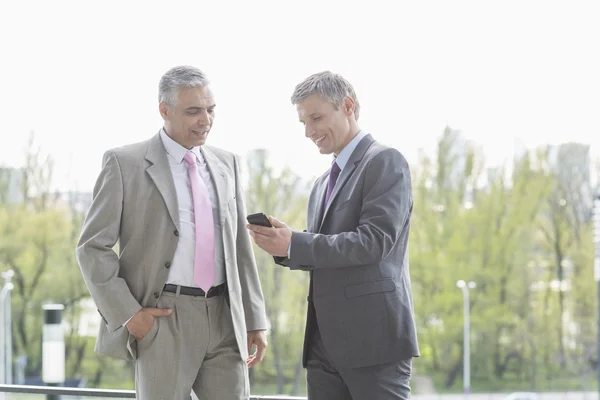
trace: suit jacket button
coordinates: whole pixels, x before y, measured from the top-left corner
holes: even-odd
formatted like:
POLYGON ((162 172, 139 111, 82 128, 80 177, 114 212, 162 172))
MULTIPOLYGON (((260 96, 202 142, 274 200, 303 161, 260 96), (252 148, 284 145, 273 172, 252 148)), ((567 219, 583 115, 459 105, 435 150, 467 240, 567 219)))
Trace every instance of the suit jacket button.
POLYGON ((178 237, 179 235, 179 233, 177 229, 175 230, 174 231, 174 235, 178 237))
POLYGON ((170 262, 165 262, 164 266, 166 267, 164 268, 168 268, 166 269, 170 268, 171 264, 170 262))
POLYGON ((160 294, 159 292, 154 292, 154 296, 155 298, 159 298, 160 294))

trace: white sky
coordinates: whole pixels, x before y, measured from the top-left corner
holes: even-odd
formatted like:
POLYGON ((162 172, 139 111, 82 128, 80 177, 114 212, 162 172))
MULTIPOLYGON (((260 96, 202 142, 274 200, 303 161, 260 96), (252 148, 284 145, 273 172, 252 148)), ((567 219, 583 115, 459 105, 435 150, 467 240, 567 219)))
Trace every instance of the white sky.
POLYGON ((304 136, 289 98, 296 83, 312 73, 327 69, 341 73, 354 84, 362 106, 360 125, 377 139, 401 150, 414 163, 419 147, 430 150, 447 123, 482 145, 489 163, 498 163, 511 154, 516 137, 528 146, 573 140, 591 143, 596 154, 600 154, 600 1, 411 1, 241 1, 50 1, 4 0, 0 7, 0 165, 20 165, 28 132, 33 129, 44 149, 58 159, 57 186, 90 190, 100 169, 102 153, 108 148, 146 139, 156 133, 162 124, 157 109, 157 84, 161 75, 173 65, 192 64, 204 70, 212 81, 219 112, 208 143, 242 154, 261 146, 278 155, 273 162, 290 165, 296 172, 308 178, 323 172, 329 163, 304 136))

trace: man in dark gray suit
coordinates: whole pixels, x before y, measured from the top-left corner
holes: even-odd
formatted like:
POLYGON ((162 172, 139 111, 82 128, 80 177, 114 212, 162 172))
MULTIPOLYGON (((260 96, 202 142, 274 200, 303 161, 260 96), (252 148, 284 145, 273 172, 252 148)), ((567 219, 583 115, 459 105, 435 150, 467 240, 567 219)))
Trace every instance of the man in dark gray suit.
POLYGON ((409 398, 412 358, 419 356, 408 263, 408 241, 413 201, 409 167, 401 152, 379 143, 358 127, 359 103, 352 85, 341 76, 327 71, 312 75, 296 86, 292 99, 297 108, 300 121, 305 127, 305 135, 315 143, 322 154, 334 154, 333 166, 315 182, 309 201, 306 232, 294 232, 284 223, 270 216, 273 228, 247 225, 257 245, 273 256, 279 265, 310 272, 309 304, 304 345, 303 364, 307 370, 308 396, 310 400, 380 400, 409 398))

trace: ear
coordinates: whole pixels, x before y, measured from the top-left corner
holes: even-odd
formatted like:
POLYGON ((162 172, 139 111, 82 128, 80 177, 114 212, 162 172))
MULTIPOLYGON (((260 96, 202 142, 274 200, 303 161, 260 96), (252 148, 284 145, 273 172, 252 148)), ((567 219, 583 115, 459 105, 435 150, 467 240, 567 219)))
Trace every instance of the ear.
POLYGON ((168 120, 170 119, 170 115, 169 114, 171 111, 169 105, 163 102, 162 102, 160 103, 159 104, 159 110, 160 114, 163 119, 164 120, 168 120))
POLYGON ((353 99, 347 96, 344 99, 343 108, 344 114, 347 116, 349 116, 353 114, 354 112, 354 108, 355 104, 353 99))

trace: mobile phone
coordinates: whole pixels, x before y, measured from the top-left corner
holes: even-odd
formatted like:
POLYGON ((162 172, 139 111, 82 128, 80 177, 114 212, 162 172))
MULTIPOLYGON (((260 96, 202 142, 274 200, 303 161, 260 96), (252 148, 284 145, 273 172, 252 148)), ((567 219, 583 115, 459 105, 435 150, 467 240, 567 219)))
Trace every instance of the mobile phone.
POLYGON ((263 213, 254 213, 256 214, 251 214, 247 216, 247 220, 249 224, 254 225, 256 225, 268 227, 272 227, 268 217, 263 213))

